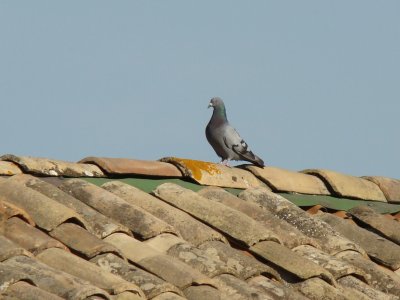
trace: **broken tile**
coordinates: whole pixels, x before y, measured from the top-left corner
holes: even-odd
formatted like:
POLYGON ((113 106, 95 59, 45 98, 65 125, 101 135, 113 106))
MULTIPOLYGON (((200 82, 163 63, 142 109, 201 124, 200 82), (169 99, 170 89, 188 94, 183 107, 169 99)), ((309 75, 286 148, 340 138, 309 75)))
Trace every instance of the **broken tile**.
POLYGON ((97 255, 105 253, 113 253, 122 256, 116 248, 112 245, 107 243, 93 235, 87 231, 83 228, 75 224, 71 223, 64 223, 59 226, 49 233, 53 237, 60 241, 76 252, 88 259, 92 258, 97 255))
POLYGON ((17 177, 20 175, 16 175, 5 181, 7 182, 0 183, 0 199, 11 203, 29 212, 29 214, 37 225, 39 227, 48 231, 53 229, 62 223, 68 220, 72 220, 85 226, 86 226, 86 222, 79 214, 67 207, 60 204, 38 192, 35 191, 18 182, 17 177))
POLYGON ((148 271, 169 282, 181 289, 183 289, 193 284, 201 285, 202 284, 206 284, 213 285, 212 280, 198 271, 192 268, 180 261, 172 257, 162 254, 146 244, 124 234, 116 233, 105 238, 105 241, 110 243, 117 247, 123 254, 126 258, 148 271))
POLYGON ((194 247, 182 239, 170 234, 161 234, 156 237, 145 241, 145 244, 152 247, 158 251, 176 258, 211 278, 222 273, 228 273, 231 271, 226 264, 215 256, 213 255, 209 255, 207 252, 194 247))
POLYGON ((348 211, 353 217, 360 221, 387 238, 388 239, 400 245, 400 226, 399 222, 387 218, 383 215, 378 213, 374 210, 366 206, 359 206, 355 207, 348 211))
MULTIPOLYGON (((84 299, 93 296, 103 297, 105 299, 110 299, 110 295, 104 291, 92 285, 88 284, 88 282, 74 276, 52 268, 43 263, 40 262, 36 259, 24 256, 16 256, 7 260, 0 264, 0 283, 9 282, 12 283, 22 280, 32 283, 39 288, 56 295, 65 299, 84 299)), ((1 287, 3 286, 0 284, 0 292, 2 292, 1 287)))
POLYGON ((178 288, 171 284, 150 273, 135 266, 129 263, 123 259, 111 253, 99 255, 89 260, 94 263, 101 268, 105 270, 114 274, 118 275, 124 279, 135 284, 145 293, 146 297, 150 299, 162 294, 169 292, 177 294, 183 296, 183 293, 178 288))
POLYGON ((27 173, 41 175, 55 176, 78 177, 104 177, 103 173, 99 167, 95 165, 83 164, 69 162, 49 159, 45 158, 39 158, 24 156, 16 156, 11 154, 7 154, 0 157, 0 161, 8 161, 18 165, 20 169, 27 173))
POLYGON ((207 241, 214 240, 220 240, 226 242, 226 239, 217 231, 195 219, 185 212, 176 208, 137 188, 119 181, 111 181, 102 185, 102 188, 113 193, 126 201, 143 209, 174 227, 185 240, 197 246, 207 241))
POLYGON ((206 187, 199 191, 198 194, 210 200, 218 202, 235 209, 247 215, 260 223, 277 235, 284 245, 289 248, 293 248, 297 246, 307 244, 319 247, 317 242, 311 238, 306 236, 297 229, 286 222, 280 219, 268 211, 262 209, 258 206, 256 204, 245 201, 218 187, 206 187))
POLYGON ((114 232, 122 232, 130 234, 130 230, 126 227, 114 221, 95 210, 91 207, 75 198, 51 184, 30 175, 20 175, 19 180, 28 187, 50 198, 75 211, 84 218, 88 225, 88 231, 100 238, 103 238, 114 232))
POLYGON ((127 282, 120 277, 104 270, 94 264, 87 261, 75 255, 57 248, 51 248, 40 253, 37 257, 40 261, 53 268, 67 273, 87 281, 103 290, 104 290, 113 295, 117 295, 127 291, 135 295, 144 296, 143 292, 135 284, 127 282))
POLYGON ((243 168, 250 171, 264 182, 275 191, 282 192, 292 192, 305 194, 320 195, 330 195, 330 193, 326 187, 322 180, 317 177, 302 173, 298 172, 295 172, 279 168, 267 166, 263 168, 260 168, 253 165, 244 165, 243 168))
POLYGON ((334 283, 334 278, 328 271, 311 261, 303 257, 280 244, 270 241, 262 241, 250 247, 250 251, 256 254, 266 260, 276 265, 290 273, 295 275, 299 278, 303 280, 308 279, 314 277, 319 277, 325 280, 330 283, 334 283))
POLYGON ((307 245, 303 245, 296 248, 292 250, 322 267, 327 270, 333 275, 335 279, 349 275, 353 275, 362 278, 366 281, 367 280, 367 276, 363 270, 338 258, 325 253, 313 247, 307 245))
POLYGON ((92 157, 87 157, 79 161, 79 163, 87 163, 96 165, 108 174, 113 175, 126 175, 130 174, 151 176, 170 177, 182 177, 181 172, 173 165, 168 163, 157 161, 135 160, 134 159, 118 158, 92 157))
POLYGON ((311 278, 297 285, 300 292, 310 299, 314 300, 327 299, 344 300, 348 299, 342 294, 340 290, 337 289, 323 280, 319 278, 311 278))
POLYGON ((1 296, 5 299, 21 299, 38 300, 42 300, 44 299, 49 300, 61 300, 64 299, 54 294, 48 292, 28 283, 24 281, 19 281, 10 285, 7 289, 1 296))
POLYGON ((335 255, 340 259, 353 265, 360 269, 362 269, 366 275, 367 283, 372 286, 372 287, 381 291, 384 293, 390 293, 394 295, 400 295, 400 278, 394 273, 374 263, 367 258, 353 251, 345 251, 335 255))
POLYGON ((205 252, 210 256, 215 256, 219 260, 223 261, 229 269, 229 273, 231 273, 240 278, 244 280, 252 277, 258 275, 262 274, 269 277, 279 281, 281 280, 280 275, 272 268, 260 262, 253 257, 248 255, 244 255, 243 252, 235 249, 226 244, 219 241, 211 241, 203 244, 198 247, 205 252))
POLYGON ((376 184, 363 178, 351 176, 343 174, 328 170, 316 169, 308 169, 301 172, 308 174, 317 176, 323 180, 335 194, 344 197, 357 198, 355 199, 373 200, 387 202, 387 201, 383 193, 376 184))
POLYGON ((4 161, 0 161, 0 175, 4 175, 9 176, 13 175, 20 174, 22 173, 18 166, 12 162, 4 161))
POLYGON ((378 300, 398 300, 399 298, 393 295, 387 294, 389 293, 384 293, 372 288, 365 283, 355 277, 351 276, 345 276, 337 280, 339 283, 344 286, 349 287, 361 292, 371 299, 378 300))
POLYGON ((221 165, 208 162, 172 157, 161 158, 161 161, 173 164, 180 169, 180 170, 185 177, 190 177, 199 184, 235 188, 245 188, 263 186, 265 185, 260 181, 250 172, 237 168, 232 168, 221 165))
POLYGON ((331 225, 334 229, 338 231, 344 236, 363 247, 370 257, 379 263, 384 265, 393 270, 400 268, 400 246, 390 241, 383 238, 378 235, 360 227, 354 225, 350 225, 344 220, 330 214, 321 214, 316 216, 331 225))
POLYGON ((52 238, 40 230, 27 223, 16 217, 12 217, 6 221, 4 231, 4 235, 15 243, 36 255, 37 254, 46 249, 55 247, 60 248, 66 250, 67 248, 62 244, 58 241, 52 238))
MULTIPOLYGON (((4 236, 0 234, 0 262, 4 261, 10 258, 10 257, 23 255, 28 256, 32 256, 32 254, 24 249, 15 244, 15 243, 4 236)), ((0 284, 1 286, 1 281, 0 284)))
POLYGON ((192 191, 171 183, 165 183, 157 187, 154 193, 158 197, 176 207, 183 210, 201 220, 205 223, 232 237, 236 241, 249 246, 263 240, 272 240, 280 242, 278 237, 267 228, 244 214, 220 203, 209 200, 192 191))
POLYGON ((384 194, 388 202, 399 203, 400 203, 400 180, 386 177, 378 176, 364 176, 363 178, 373 182, 373 183, 377 184, 384 194))
POLYGON ((115 195, 95 185, 80 179, 68 179, 60 187, 61 189, 107 216, 129 228, 133 232, 145 240, 164 232, 177 233, 174 228, 163 221, 150 214, 141 208, 129 203, 115 195))
POLYGON ((345 250, 353 250, 365 254, 364 250, 356 244, 341 235, 326 223, 312 216, 281 196, 263 188, 247 189, 239 194, 239 198, 258 205, 260 207, 270 212, 279 218, 289 223, 307 236, 317 240, 322 250, 332 255, 345 250))

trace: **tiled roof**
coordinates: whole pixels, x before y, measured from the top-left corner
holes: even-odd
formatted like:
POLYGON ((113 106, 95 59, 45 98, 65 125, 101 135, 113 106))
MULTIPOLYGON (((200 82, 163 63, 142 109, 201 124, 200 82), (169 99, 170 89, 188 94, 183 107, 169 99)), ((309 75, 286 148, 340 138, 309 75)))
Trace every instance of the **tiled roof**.
POLYGON ((400 299, 400 180, 376 176, 356 177, 327 170, 307 170, 296 172, 273 167, 260 168, 247 165, 231 168, 211 163, 171 157, 153 161, 90 157, 75 163, 49 159, 5 155, 0 158, 0 299, 152 299, 159 300, 194 299, 400 299))

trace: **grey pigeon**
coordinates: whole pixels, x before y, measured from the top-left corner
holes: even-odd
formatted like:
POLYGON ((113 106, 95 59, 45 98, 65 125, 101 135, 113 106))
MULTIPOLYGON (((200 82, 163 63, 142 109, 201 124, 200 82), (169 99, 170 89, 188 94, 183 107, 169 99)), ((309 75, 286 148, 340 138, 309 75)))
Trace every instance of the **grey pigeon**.
POLYGON ((206 128, 206 136, 208 141, 215 151, 218 156, 221 157, 221 164, 228 166, 229 160, 242 160, 250 162, 260 167, 264 166, 263 160, 254 154, 248 147, 247 143, 243 140, 235 129, 228 122, 224 103, 221 98, 215 97, 211 99, 208 107, 213 107, 213 114, 206 128))

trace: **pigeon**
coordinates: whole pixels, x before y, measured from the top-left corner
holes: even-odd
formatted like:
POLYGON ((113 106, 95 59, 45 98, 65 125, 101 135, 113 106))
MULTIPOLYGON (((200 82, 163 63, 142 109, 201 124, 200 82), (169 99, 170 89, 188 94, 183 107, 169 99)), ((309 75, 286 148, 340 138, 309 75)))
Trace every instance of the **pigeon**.
POLYGON ((214 97, 210 101, 208 108, 213 107, 213 113, 205 131, 207 140, 213 148, 218 156, 221 157, 221 165, 229 166, 229 160, 242 160, 250 162, 259 167, 264 167, 264 163, 262 159, 255 155, 249 148, 247 144, 240 136, 236 130, 228 122, 224 103, 222 99, 218 97, 214 97))

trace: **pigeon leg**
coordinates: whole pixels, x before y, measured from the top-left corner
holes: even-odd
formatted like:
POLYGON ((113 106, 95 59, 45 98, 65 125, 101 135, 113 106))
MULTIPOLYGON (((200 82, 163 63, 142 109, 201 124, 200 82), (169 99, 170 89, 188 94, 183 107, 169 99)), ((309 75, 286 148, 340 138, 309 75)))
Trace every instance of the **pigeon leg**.
POLYGON ((229 162, 229 160, 227 159, 223 160, 219 163, 225 166, 230 167, 229 162))

